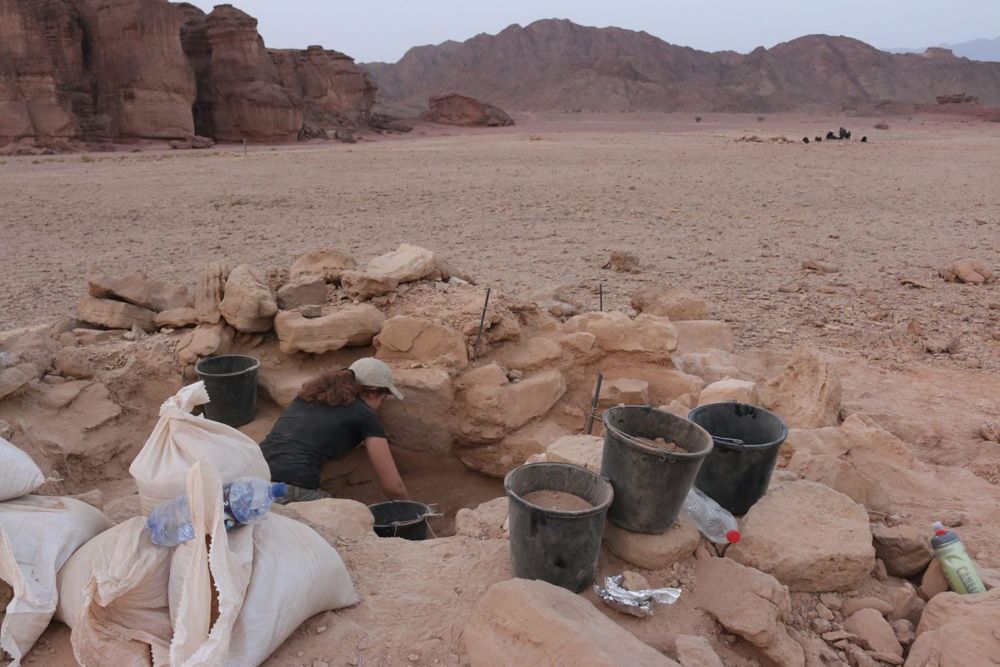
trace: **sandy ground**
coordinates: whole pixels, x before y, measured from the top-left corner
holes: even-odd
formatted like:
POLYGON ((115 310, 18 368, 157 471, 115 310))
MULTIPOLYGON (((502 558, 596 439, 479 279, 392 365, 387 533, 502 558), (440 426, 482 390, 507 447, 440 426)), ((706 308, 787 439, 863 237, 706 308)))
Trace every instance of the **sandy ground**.
POLYGON ((944 283, 935 276, 939 266, 972 255, 1000 270, 1000 200, 997 189, 1000 125, 956 120, 889 118, 890 131, 872 129, 878 118, 838 118, 819 113, 814 116, 708 116, 697 125, 689 115, 584 114, 522 118, 520 126, 498 130, 419 127, 404 138, 366 142, 251 149, 247 159, 233 146, 205 152, 122 153, 0 159, 0 262, 0 329, 71 315, 86 266, 94 262, 113 272, 137 269, 187 284, 208 261, 222 257, 263 267, 287 267, 300 253, 317 246, 341 246, 362 260, 407 241, 428 246, 486 283, 509 290, 571 282, 585 299, 596 300, 596 285, 604 280, 607 308, 627 308, 632 289, 647 284, 680 284, 701 293, 717 305, 716 316, 733 322, 741 346, 786 349, 807 343, 844 354, 899 361, 925 357, 923 339, 940 334, 959 336, 959 353, 931 362, 1000 370, 1000 282, 981 288, 944 283), (872 142, 758 143, 735 141, 743 135, 811 137, 843 124, 872 142), (638 253, 644 271, 620 275, 600 268, 614 248, 638 253), (800 268, 806 259, 820 259, 840 267, 836 274, 815 274, 800 268), (923 280, 928 288, 905 287, 903 278, 923 280))

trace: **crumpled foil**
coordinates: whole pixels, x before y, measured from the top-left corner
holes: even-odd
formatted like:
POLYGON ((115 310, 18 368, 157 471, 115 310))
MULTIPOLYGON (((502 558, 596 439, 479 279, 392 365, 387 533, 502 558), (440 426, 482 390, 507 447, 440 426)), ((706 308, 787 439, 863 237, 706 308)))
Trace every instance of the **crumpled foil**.
POLYGON ((678 600, 681 594, 681 590, 673 588, 647 589, 636 591, 629 591, 621 586, 622 575, 605 577, 605 584, 604 589, 595 584, 595 591, 602 600, 618 611, 642 618, 653 616, 653 603, 664 604, 672 604, 678 600))

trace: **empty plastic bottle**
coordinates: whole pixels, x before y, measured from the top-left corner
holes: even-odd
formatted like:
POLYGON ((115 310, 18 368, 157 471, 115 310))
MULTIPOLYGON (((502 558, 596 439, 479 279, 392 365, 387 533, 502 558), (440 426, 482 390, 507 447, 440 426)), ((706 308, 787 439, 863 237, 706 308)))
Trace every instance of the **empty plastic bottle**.
POLYGON ((982 580, 978 573, 974 563, 968 555, 956 531, 948 530, 940 521, 933 524, 934 536, 930 541, 940 565, 952 591, 961 594, 984 593, 986 589, 982 580))
MULTIPOLYGON (((267 513, 276 499, 285 496, 287 492, 287 485, 283 483, 274 483, 258 478, 247 477, 239 479, 223 487, 223 507, 225 515, 224 523, 227 530, 258 520, 267 513)), ((156 506, 147 521, 153 544, 165 547, 174 547, 194 538, 194 530, 187 496, 180 496, 156 506)))
POLYGON ((729 511, 723 508, 714 500, 693 486, 686 497, 684 506, 694 519, 700 532, 712 542, 720 544, 734 544, 740 541, 741 535, 737 521, 729 511))

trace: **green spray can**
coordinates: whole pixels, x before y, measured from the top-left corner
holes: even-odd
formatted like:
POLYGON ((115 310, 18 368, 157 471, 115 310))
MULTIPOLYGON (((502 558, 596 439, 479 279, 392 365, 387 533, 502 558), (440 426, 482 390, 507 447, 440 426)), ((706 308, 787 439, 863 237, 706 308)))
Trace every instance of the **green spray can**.
POLYGON ((977 571, 974 563, 967 553, 957 533, 944 527, 941 522, 934 522, 933 527, 935 534, 931 541, 934 552, 941 565, 944 574, 952 591, 962 594, 986 593, 986 588, 977 571))

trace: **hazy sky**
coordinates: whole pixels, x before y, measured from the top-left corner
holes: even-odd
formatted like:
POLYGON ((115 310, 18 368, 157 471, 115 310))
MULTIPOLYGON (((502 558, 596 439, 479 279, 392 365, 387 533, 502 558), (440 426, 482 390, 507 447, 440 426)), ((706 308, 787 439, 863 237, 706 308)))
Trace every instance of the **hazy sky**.
MULTIPOLYGON (((313 43, 343 51, 360 61, 397 61, 409 47, 453 39, 461 41, 482 32, 494 33, 513 23, 524 25, 541 18, 567 18, 583 25, 616 26, 649 32, 667 41, 710 51, 730 49, 746 52, 760 45, 769 46, 804 34, 821 33, 852 36, 881 48, 917 47, 1000 35, 1000 0, 836 0, 615 0, 608 2, 588 0, 384 0, 375 3, 328 0, 230 0, 234 5, 259 19, 259 29, 269 47, 302 48, 313 43)), ((216 1, 189 0, 209 11, 216 1)))

